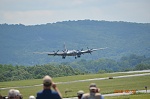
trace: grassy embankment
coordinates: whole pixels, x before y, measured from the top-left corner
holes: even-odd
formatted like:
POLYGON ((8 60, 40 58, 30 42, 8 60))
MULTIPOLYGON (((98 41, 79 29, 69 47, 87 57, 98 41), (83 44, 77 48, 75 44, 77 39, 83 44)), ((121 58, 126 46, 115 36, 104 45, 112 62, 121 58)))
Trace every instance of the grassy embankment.
MULTIPOLYGON (((84 90, 85 92, 89 92, 88 91, 89 84, 93 82, 97 84, 97 88, 98 86, 101 90, 102 95, 103 94, 112 93, 116 90, 142 90, 146 89, 143 87, 147 86, 150 87, 150 76, 141 76, 139 77, 118 78, 114 79, 98 80, 82 82, 75 82, 64 84, 59 84, 57 85, 61 92, 64 98, 65 97, 71 97, 76 96, 76 92, 79 90, 84 90), (66 93, 65 95, 65 91, 69 91, 66 93)), ((136 73, 122 73, 112 74, 106 73, 108 74, 100 74, 82 75, 73 76, 61 77, 53 78, 54 82, 58 83, 59 82, 66 82, 78 80, 92 79, 95 78, 105 78, 117 76, 127 75, 134 74, 138 74, 136 73)), ((9 87, 24 86, 28 86, 37 85, 42 83, 42 79, 36 79, 32 80, 28 80, 16 81, 4 82, 0 82, 0 88, 9 87)), ((20 91, 23 95, 24 99, 28 99, 29 96, 32 95, 36 96, 36 92, 37 92, 40 90, 42 90, 42 86, 34 86, 36 87, 20 88, 15 88, 17 89, 21 90, 20 91)), ((144 99, 149 99, 145 97, 150 97, 150 94, 139 94, 135 95, 126 96, 112 97, 105 97, 105 99, 133 99, 139 97, 143 97, 141 98, 144 99), (146 98, 143 98, 144 97, 146 98)), ((0 93, 3 95, 7 95, 9 89, 4 89, 6 90, 0 90, 0 93)))

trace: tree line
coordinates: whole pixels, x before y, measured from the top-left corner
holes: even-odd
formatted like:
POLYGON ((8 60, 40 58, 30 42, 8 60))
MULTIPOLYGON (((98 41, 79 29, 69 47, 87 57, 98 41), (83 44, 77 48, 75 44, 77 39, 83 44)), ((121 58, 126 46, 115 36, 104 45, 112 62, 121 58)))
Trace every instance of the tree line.
POLYGON ((44 77, 42 76, 49 75, 53 77, 69 76, 74 75, 78 75, 92 73, 103 73, 123 71, 138 70, 145 70, 150 69, 150 58, 143 55, 144 56, 140 56, 133 54, 132 55, 126 56, 124 56, 119 60, 118 61, 110 59, 105 59, 101 58, 97 60, 89 60, 81 59, 80 61, 72 62, 68 62, 57 64, 59 63, 51 63, 42 65, 28 66, 17 66, 19 65, 14 66, 10 64, 8 64, 4 65, 0 64, 0 81, 12 81, 16 80, 33 79, 40 79, 44 77))
POLYGON ((133 54, 132 54, 130 55, 121 57, 119 60, 107 59, 101 58, 97 60, 89 60, 81 59, 80 61, 69 63, 64 63, 71 66, 74 68, 80 68, 80 70, 92 73, 105 72, 119 72, 124 71, 135 70, 139 70, 150 69, 150 58, 145 56, 146 55, 140 56, 133 54))
POLYGON ((52 77, 57 77, 66 76, 77 75, 82 74, 84 73, 77 69, 73 69, 71 66, 59 65, 58 66, 55 64, 56 65, 52 64, 39 65, 33 66, 14 66, 10 64, 8 65, 4 65, 0 64, 0 79, 1 83, 3 81, 11 81, 18 80, 33 79, 40 79, 44 77, 46 75, 50 75, 52 77))

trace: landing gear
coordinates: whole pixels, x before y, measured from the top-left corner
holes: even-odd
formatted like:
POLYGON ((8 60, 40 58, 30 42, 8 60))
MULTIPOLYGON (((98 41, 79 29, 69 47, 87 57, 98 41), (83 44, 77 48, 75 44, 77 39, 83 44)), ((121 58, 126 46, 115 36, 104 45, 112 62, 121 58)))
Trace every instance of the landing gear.
POLYGON ((80 58, 80 55, 76 56, 80 58))
POLYGON ((62 59, 65 59, 66 56, 62 56, 62 59))

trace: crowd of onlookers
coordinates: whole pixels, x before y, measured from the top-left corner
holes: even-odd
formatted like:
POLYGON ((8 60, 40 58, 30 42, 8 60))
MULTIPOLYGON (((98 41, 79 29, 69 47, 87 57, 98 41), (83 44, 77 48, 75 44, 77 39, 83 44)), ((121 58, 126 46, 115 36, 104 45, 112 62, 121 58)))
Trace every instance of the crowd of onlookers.
MULTIPOLYGON (((46 75, 43 79, 43 90, 38 92, 37 91, 36 97, 32 95, 28 97, 30 98, 28 99, 62 99, 62 96, 59 90, 56 85, 52 80, 52 78, 50 76, 46 75), (52 89, 53 87, 53 91, 52 89)), ((98 88, 97 87, 95 83, 91 83, 89 87, 89 93, 84 93, 84 91, 82 90, 78 91, 77 94, 78 99, 104 99, 104 98, 100 93, 100 89, 98 88)), ((0 94, 0 99, 23 99, 22 95, 19 90, 14 89, 10 89, 8 93, 8 96, 2 97, 0 94)))

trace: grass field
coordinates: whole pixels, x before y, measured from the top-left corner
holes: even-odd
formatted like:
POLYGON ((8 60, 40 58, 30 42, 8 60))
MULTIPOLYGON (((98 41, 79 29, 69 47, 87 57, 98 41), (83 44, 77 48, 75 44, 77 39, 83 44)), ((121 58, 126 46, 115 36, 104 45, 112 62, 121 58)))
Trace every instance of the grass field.
POLYGON ((134 94, 136 95, 131 95, 119 96, 105 97, 105 99, 150 99, 150 94, 134 94))
MULTIPOLYGON (((116 90, 142 90, 146 89, 143 87, 148 86, 148 90, 150 86, 150 76, 141 76, 139 77, 119 78, 113 79, 99 80, 82 82, 78 82, 63 84, 59 84, 57 85, 63 96, 64 97, 72 97, 76 96, 77 91, 79 90, 83 90, 86 92, 88 92, 88 88, 90 83, 94 83, 93 82, 97 84, 97 88, 98 86, 101 90, 102 95, 103 94, 112 93, 116 90), (65 91, 70 91, 66 94, 65 95, 65 91)), ((82 75, 73 76, 61 77, 53 78, 54 82, 67 82, 71 81, 88 79, 97 78, 101 78, 119 76, 125 75, 138 74, 136 73, 118 73, 116 74, 112 73, 108 73, 106 74, 100 74, 82 75)), ((28 80, 16 81, 4 82, 0 82, 0 88, 10 87, 21 86, 30 86, 40 84, 42 83, 42 79, 36 79, 32 80, 28 80)), ((23 95, 24 99, 28 99, 29 96, 32 95, 36 96, 36 93, 41 90, 42 90, 42 86, 35 86, 37 87, 19 88, 18 88, 23 95)), ((105 97, 105 99, 136 99, 136 97, 145 97, 141 99, 148 99, 146 97, 150 97, 150 94, 138 94, 136 95, 125 96, 113 97, 105 97)), ((4 89, 6 90, 0 90, 0 93, 3 95, 7 95, 9 89, 4 89)), ((140 99, 142 98, 138 98, 140 99)))

